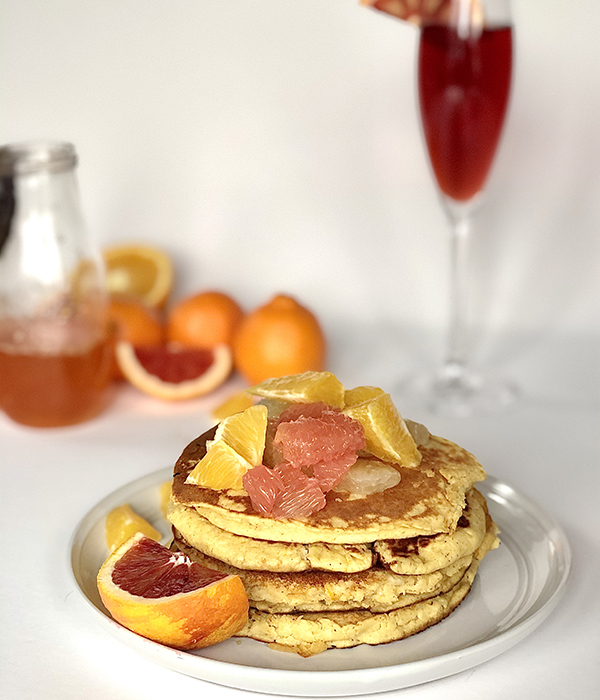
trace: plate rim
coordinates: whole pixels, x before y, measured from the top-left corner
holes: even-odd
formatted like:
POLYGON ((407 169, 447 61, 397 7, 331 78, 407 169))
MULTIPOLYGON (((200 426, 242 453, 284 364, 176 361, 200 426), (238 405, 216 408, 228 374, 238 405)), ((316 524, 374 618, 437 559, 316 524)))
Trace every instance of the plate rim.
MULTIPOLYGON (((501 632, 481 641, 431 657, 390 665, 351 669, 300 670, 262 667, 207 657, 170 648, 142 637, 120 625, 98 607, 88 596, 80 583, 75 568, 76 557, 82 553, 86 536, 98 522, 98 514, 106 512, 106 505, 118 495, 131 495, 169 479, 172 473, 172 467, 164 467, 131 480, 107 494, 80 518, 69 540, 67 554, 67 568, 70 579, 82 599, 108 631, 122 642, 123 635, 136 650, 154 662, 188 676, 227 687, 275 695, 288 695, 296 697, 321 697, 363 695, 400 689, 450 676, 478 665, 499 655, 532 633, 551 613, 562 598, 570 577, 572 566, 572 554, 570 545, 562 526, 546 511, 533 500, 508 483, 490 475, 476 486, 486 498, 496 495, 505 500, 519 500, 543 527, 550 541, 560 545, 555 551, 555 562, 559 577, 546 599, 537 607, 540 595, 501 632), (197 666, 200 673, 190 671, 188 665, 197 666), (168 654, 172 663, 165 663, 161 658, 168 654), (286 687, 285 692, 277 688, 286 687)), ((502 507, 500 501, 492 499, 498 507, 502 507)))

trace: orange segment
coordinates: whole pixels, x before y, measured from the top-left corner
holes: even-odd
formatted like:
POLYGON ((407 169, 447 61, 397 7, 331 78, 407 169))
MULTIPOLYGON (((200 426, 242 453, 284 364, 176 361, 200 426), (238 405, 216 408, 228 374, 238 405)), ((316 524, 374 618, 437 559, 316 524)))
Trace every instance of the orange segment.
POLYGON ((166 400, 184 400, 202 396, 214 390, 228 378, 232 369, 231 351, 227 345, 221 345, 211 349, 193 349, 175 350, 165 346, 143 347, 135 346, 125 341, 117 343, 116 352, 118 364, 125 377, 139 390, 154 397, 166 400))
POLYGON ((239 490, 243 488, 242 478, 245 473, 254 466, 235 451, 236 450, 222 440, 216 440, 210 445, 205 455, 187 477, 186 482, 215 490, 226 489, 234 489, 239 490))
POLYGON ((162 484, 159 490, 161 511, 164 517, 166 518, 169 503, 171 495, 172 485, 172 481, 168 480, 162 484))
POLYGON ((227 399, 213 410, 212 415, 215 420, 220 421, 253 405, 253 398, 247 391, 242 391, 234 394, 227 399))
POLYGON ((102 566, 97 577, 97 586, 103 604, 115 620, 134 632, 157 642, 180 649, 198 649, 225 640, 240 630, 246 622, 248 613, 248 600, 241 579, 237 576, 223 574, 199 565, 180 553, 171 551, 139 532, 114 551, 102 566))
POLYGON ((266 398, 297 403, 309 403, 322 402, 332 407, 342 408, 344 404, 344 388, 340 381, 330 372, 321 372, 310 371, 299 374, 272 378, 264 381, 248 389, 249 393, 266 398))
POLYGON ((125 504, 112 510, 106 517, 105 528, 106 541, 110 550, 113 551, 134 534, 140 532, 152 539, 158 541, 162 540, 162 534, 157 530, 146 520, 141 516, 135 512, 129 504, 125 504))
POLYGON ((143 301, 151 307, 163 307, 172 289, 174 276, 173 263, 165 251, 155 247, 138 244, 116 246, 105 249, 103 253, 106 269, 106 284, 108 291, 112 294, 125 294, 134 296, 143 301))
POLYGON ((362 403, 347 407, 342 411, 347 415, 359 421, 364 428, 366 441, 366 450, 375 456, 385 461, 397 463, 407 467, 417 466, 421 460, 421 455, 411 434, 405 422, 393 403, 389 394, 381 394, 362 403))
POLYGON ((236 453, 242 457, 253 466, 260 464, 264 453, 267 426, 268 410, 266 406, 259 405, 249 407, 243 411, 227 418, 220 423, 215 434, 215 441, 221 440, 234 449, 236 453))
POLYGON ((382 389, 372 386, 360 386, 349 390, 346 390, 344 396, 344 407, 350 407, 362 403, 385 393, 382 389))

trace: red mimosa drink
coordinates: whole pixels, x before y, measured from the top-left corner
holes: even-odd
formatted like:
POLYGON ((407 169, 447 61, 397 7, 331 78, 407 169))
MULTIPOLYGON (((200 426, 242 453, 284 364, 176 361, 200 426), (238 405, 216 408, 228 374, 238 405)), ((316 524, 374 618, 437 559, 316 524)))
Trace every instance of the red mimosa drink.
POLYGON ((506 113, 511 79, 512 57, 512 32, 509 26, 486 28, 462 38, 456 26, 430 24, 422 27, 419 51, 419 86, 420 108, 425 138, 435 176, 443 193, 454 200, 468 201, 482 189, 495 153, 506 113))

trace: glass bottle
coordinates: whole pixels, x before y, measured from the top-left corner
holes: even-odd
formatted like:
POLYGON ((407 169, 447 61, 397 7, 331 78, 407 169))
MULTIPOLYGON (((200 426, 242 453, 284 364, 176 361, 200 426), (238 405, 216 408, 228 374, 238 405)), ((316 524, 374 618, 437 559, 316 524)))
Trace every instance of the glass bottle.
POLYGON ((85 229, 76 177, 77 156, 73 144, 44 142, 7 145, 0 148, 0 407, 10 418, 22 424, 40 427, 63 426, 85 421, 100 412, 106 403, 106 390, 110 381, 110 350, 106 319, 107 300, 104 282, 104 271, 99 251, 92 243, 85 229))

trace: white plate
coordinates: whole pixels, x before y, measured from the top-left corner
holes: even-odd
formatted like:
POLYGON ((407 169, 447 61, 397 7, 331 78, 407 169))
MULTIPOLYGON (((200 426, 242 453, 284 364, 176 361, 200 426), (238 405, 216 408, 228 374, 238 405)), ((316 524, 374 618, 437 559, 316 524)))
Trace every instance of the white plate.
POLYGON ((307 659, 269 649, 266 644, 247 639, 233 639, 198 652, 181 652, 142 638, 113 621, 101 603, 96 586, 96 574, 108 554, 104 533, 105 515, 115 507, 128 503, 169 538, 169 527, 160 510, 159 486, 171 478, 172 470, 164 469, 132 482, 106 497, 85 516, 76 529, 70 545, 71 570, 76 584, 90 608, 109 631, 151 660, 180 673, 230 687, 266 693, 308 697, 360 695, 403 688, 451 675, 487 661, 513 646, 536 628, 553 610, 565 588, 571 564, 570 548, 561 528, 533 502, 507 485, 490 477, 478 487, 487 499, 491 514, 501 530, 502 545, 484 560, 469 595, 454 613, 437 625, 408 639, 380 646, 364 645, 346 650, 331 650, 307 659))

